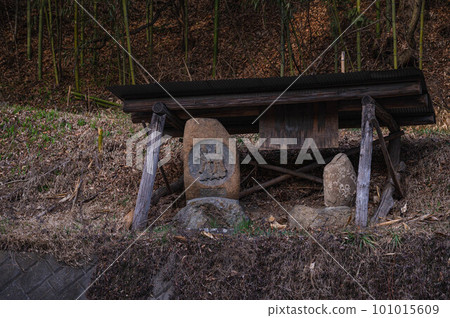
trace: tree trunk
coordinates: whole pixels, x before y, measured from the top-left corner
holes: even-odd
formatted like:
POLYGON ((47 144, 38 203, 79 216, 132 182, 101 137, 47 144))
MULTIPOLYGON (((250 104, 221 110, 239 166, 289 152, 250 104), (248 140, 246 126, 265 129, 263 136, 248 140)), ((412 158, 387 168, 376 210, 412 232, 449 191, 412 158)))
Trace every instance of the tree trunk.
POLYGON ((42 51, 43 31, 43 21, 44 1, 46 0, 40 0, 39 7, 39 19, 38 40, 38 79, 41 80, 42 78, 42 51))
POLYGON ((397 54, 397 41, 396 22, 396 17, 395 0, 392 0, 392 8, 391 6, 392 14, 392 22, 393 42, 393 53, 394 69, 397 69, 398 67, 397 54))
POLYGON ((124 24, 126 36, 128 55, 129 65, 130 69, 130 73, 131 81, 132 85, 135 85, 135 78, 133 60, 131 54, 132 54, 131 47, 131 42, 129 29, 128 18, 128 9, 127 0, 122 0, 123 12, 124 24))
MULTIPOLYGON (((357 36, 356 42, 357 58, 357 70, 360 71, 361 71, 361 30, 360 32, 361 23, 358 21, 356 22, 357 26, 357 32, 356 36, 357 36)), ((361 12, 360 7, 360 0, 357 0, 357 12, 358 20, 360 20, 359 16, 361 12)), ((392 0, 394 1, 396 0, 392 0)))
POLYGON ((27 56, 28 60, 31 60, 31 30, 32 32, 31 23, 31 0, 27 0, 27 56))
POLYGON ((78 25, 79 21, 78 16, 78 5, 75 1, 74 4, 74 55, 75 63, 74 61, 75 67, 75 71, 74 69, 75 77, 75 88, 77 92, 80 92, 80 87, 79 68, 79 54, 78 49, 79 51, 78 40, 78 36, 79 38, 78 31, 78 25))
POLYGON ((219 27, 219 0, 215 0, 214 3, 214 41, 213 62, 213 71, 212 76, 214 80, 216 77, 217 60, 218 56, 218 47, 219 27))

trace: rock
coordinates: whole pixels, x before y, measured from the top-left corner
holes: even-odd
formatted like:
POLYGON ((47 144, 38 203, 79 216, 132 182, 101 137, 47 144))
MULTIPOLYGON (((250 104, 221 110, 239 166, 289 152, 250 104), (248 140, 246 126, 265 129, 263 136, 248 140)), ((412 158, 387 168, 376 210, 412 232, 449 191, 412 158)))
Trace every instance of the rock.
POLYGON ((325 205, 330 207, 345 206, 351 206, 354 204, 356 196, 356 184, 357 176, 350 160, 344 153, 338 153, 330 163, 325 166, 323 175, 324 189, 324 195, 325 205))
POLYGON ((187 200, 203 197, 220 197, 238 200, 240 189, 240 171, 238 158, 235 143, 221 123, 215 119, 197 118, 188 120, 185 126, 183 144, 184 180, 187 200))
POLYGON ((155 276, 152 281, 153 289, 152 293, 154 297, 150 297, 149 300, 170 300, 174 299, 174 285, 173 278, 175 274, 176 265, 178 261, 175 253, 171 253, 168 258, 167 262, 155 276))
POLYGON ((188 201, 186 206, 178 212, 174 219, 183 227, 189 229, 212 228, 222 227, 227 228, 232 228, 244 220, 248 219, 238 201, 231 199, 215 197, 210 197, 206 198, 201 198, 190 200, 188 201))
POLYGON ((300 230, 312 228, 319 228, 323 227, 330 228, 344 228, 348 224, 353 212, 352 208, 345 206, 336 207, 314 208, 302 205, 296 205, 290 212, 289 221, 289 225, 300 230))

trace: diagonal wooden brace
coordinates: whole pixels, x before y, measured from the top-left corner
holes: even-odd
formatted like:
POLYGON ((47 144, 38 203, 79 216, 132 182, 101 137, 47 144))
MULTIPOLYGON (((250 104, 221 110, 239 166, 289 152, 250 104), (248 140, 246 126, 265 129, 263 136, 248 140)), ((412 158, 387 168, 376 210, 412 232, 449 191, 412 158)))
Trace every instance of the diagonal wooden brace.
POLYGON ((389 176, 387 177, 392 179, 395 187, 398 192, 402 198, 404 197, 404 193, 402 189, 400 181, 396 172, 387 148, 380 126, 377 120, 376 119, 372 119, 372 123, 376 129, 383 155, 388 171, 389 176))

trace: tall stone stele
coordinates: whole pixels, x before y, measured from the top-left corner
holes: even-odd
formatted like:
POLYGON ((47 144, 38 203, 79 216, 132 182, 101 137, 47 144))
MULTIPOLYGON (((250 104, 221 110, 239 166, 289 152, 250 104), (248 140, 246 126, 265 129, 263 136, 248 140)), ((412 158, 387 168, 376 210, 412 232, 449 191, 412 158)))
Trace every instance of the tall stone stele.
POLYGON ((239 203, 240 181, 240 173, 237 150, 234 141, 219 121, 214 119, 196 118, 186 122, 183 145, 184 179, 186 193, 187 205, 176 214, 175 219, 181 226, 190 229, 195 229, 216 227, 231 228, 243 221, 248 219, 239 203))
POLYGON ((240 189, 240 171, 237 152, 234 139, 230 139, 230 135, 218 120, 205 118, 197 118, 188 120, 185 126, 183 144, 184 180, 187 200, 208 197, 218 197, 238 200, 240 189))

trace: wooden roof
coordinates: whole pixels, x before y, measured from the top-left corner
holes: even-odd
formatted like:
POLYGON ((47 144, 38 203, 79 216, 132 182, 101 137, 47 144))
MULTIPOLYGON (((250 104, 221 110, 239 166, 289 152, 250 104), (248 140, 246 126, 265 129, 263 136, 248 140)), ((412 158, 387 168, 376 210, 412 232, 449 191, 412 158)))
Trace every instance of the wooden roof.
MULTIPOLYGON (((257 116, 273 102, 290 85, 296 80, 287 92, 282 95, 272 107, 280 105, 296 105, 300 107, 310 107, 314 104, 321 103, 333 104, 338 108, 339 128, 359 128, 361 115, 361 98, 369 94, 394 117, 400 125, 435 124, 435 116, 422 71, 412 68, 398 70, 344 73, 303 76, 297 79, 296 77, 262 78, 161 83, 164 89, 158 84, 108 87, 110 91, 124 101, 123 111, 131 113, 134 122, 150 121, 153 105, 157 102, 163 102, 171 112, 182 120, 186 120, 191 117, 181 108, 180 104, 195 117, 218 118, 231 133, 258 132, 258 125, 251 124, 257 116), (165 90, 169 92, 176 100, 169 97, 165 90)), ((166 126, 173 135, 181 134, 170 130, 171 126, 169 121, 166 126)))

